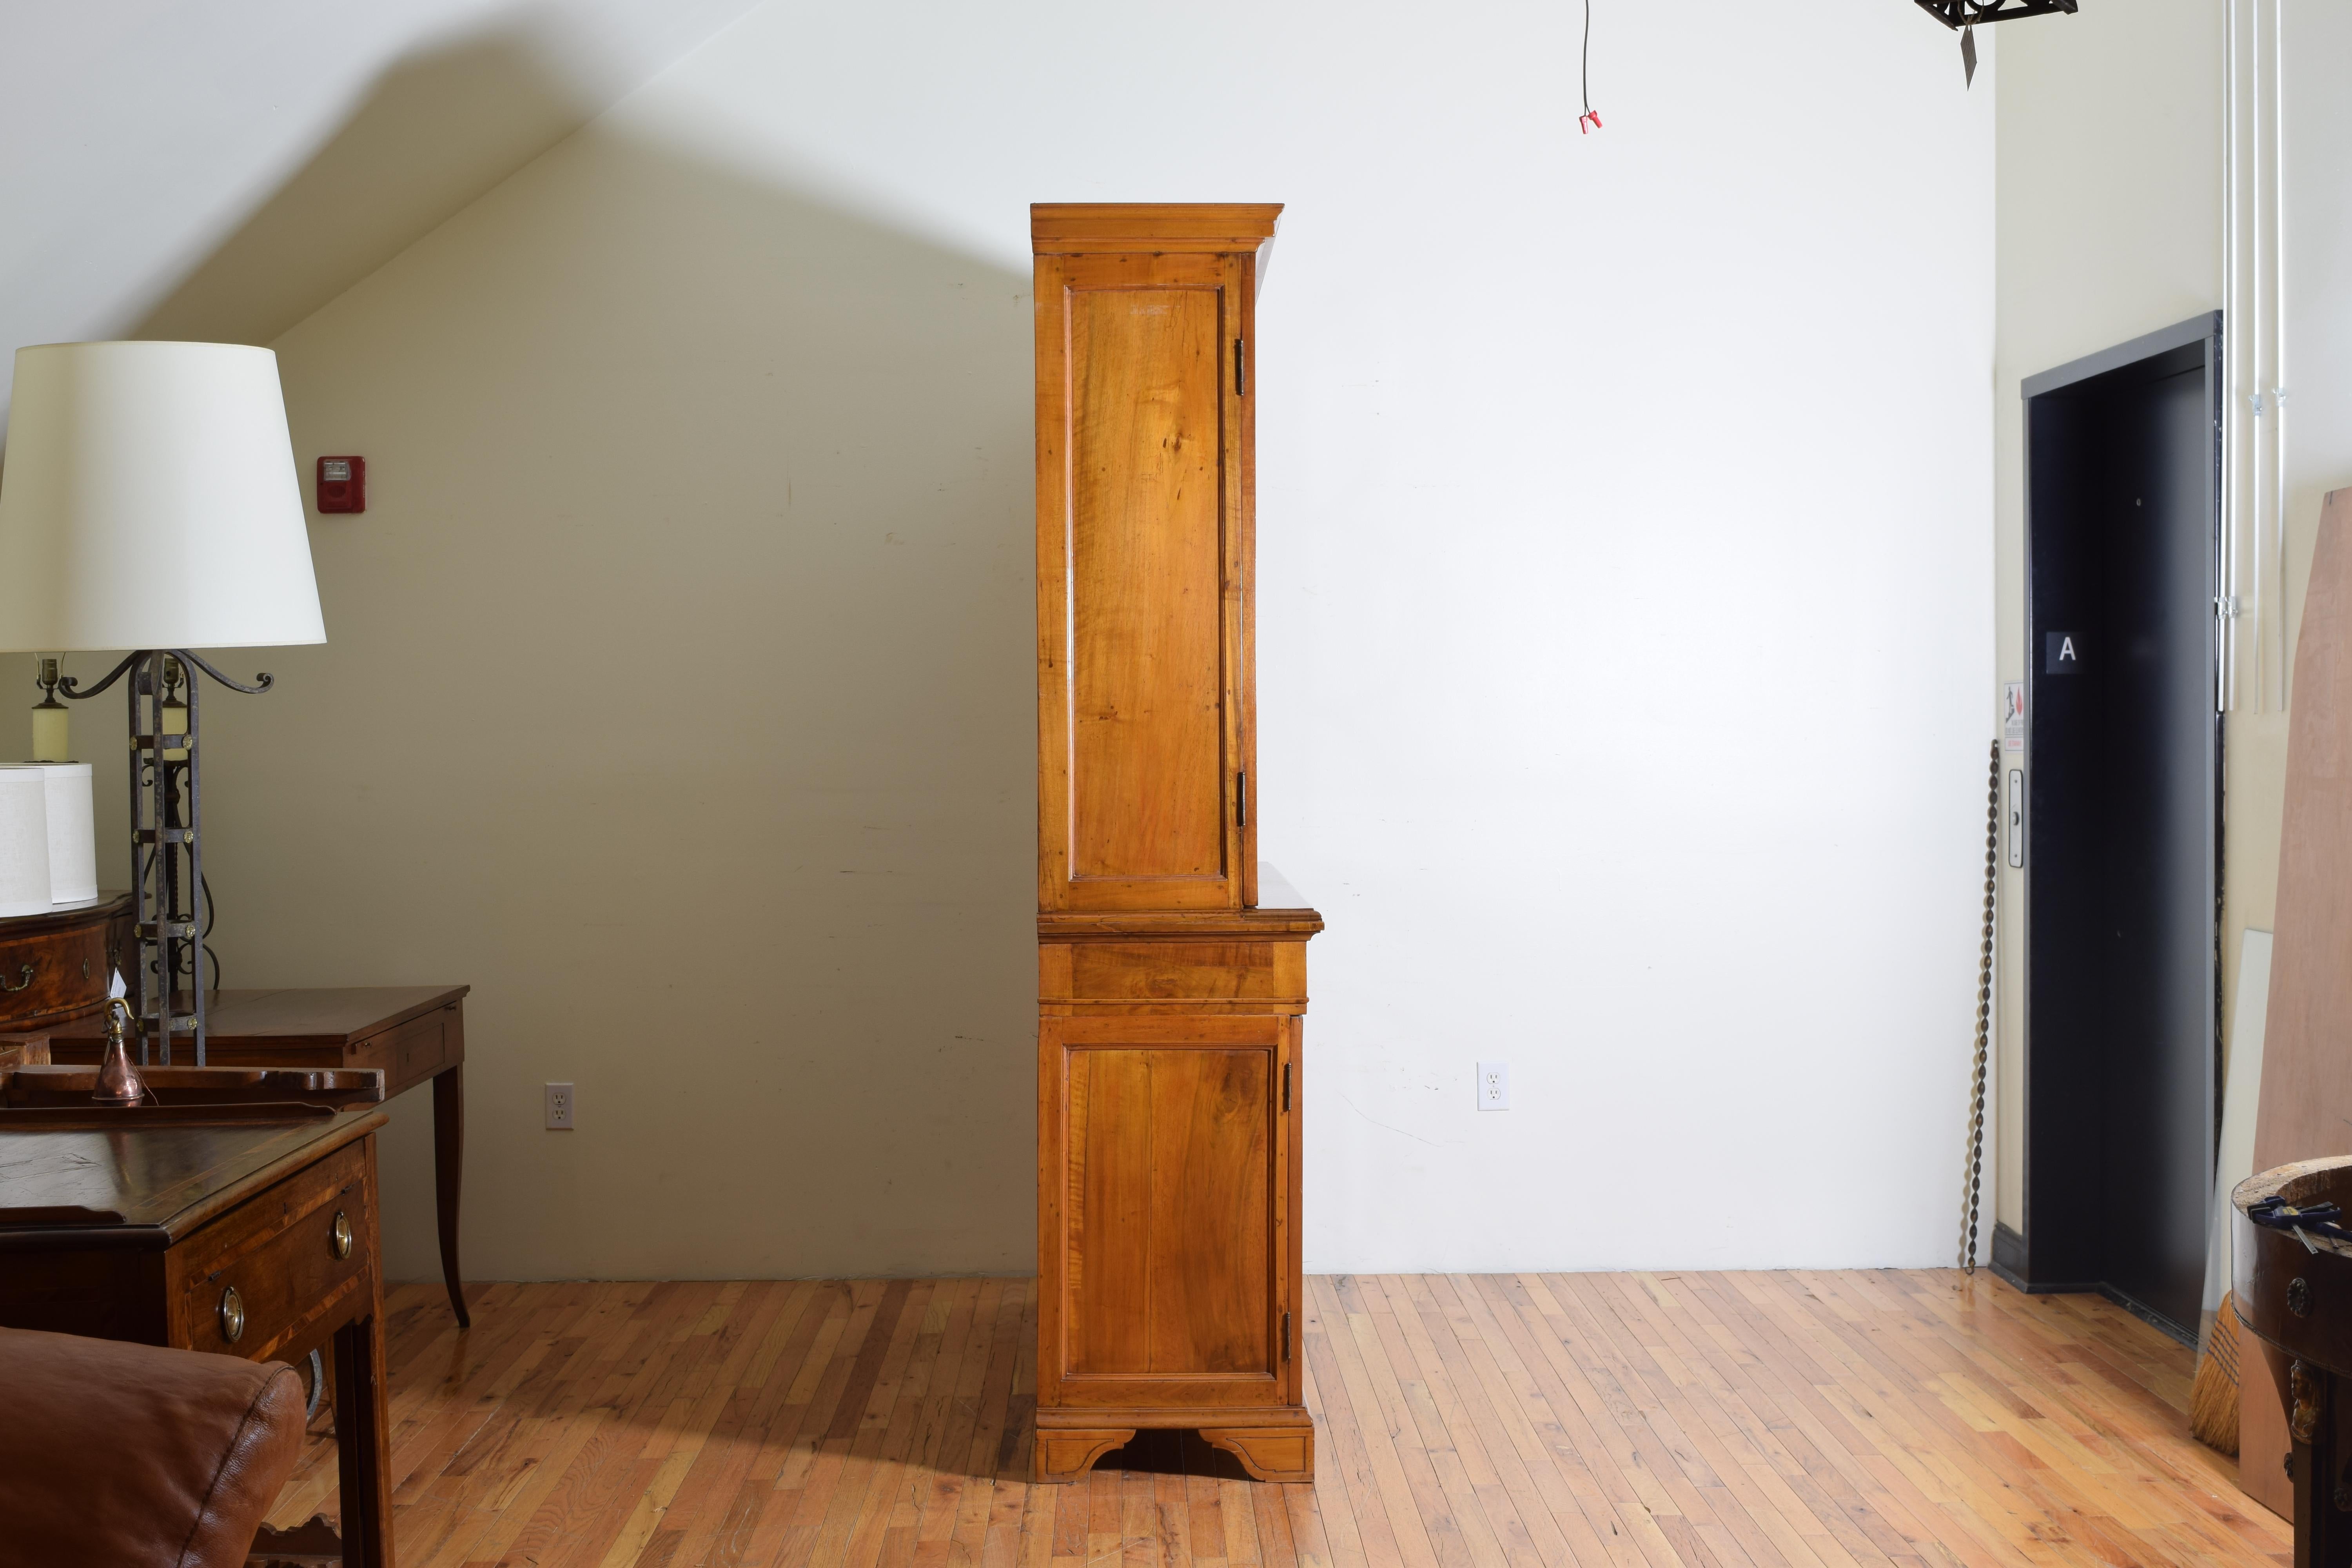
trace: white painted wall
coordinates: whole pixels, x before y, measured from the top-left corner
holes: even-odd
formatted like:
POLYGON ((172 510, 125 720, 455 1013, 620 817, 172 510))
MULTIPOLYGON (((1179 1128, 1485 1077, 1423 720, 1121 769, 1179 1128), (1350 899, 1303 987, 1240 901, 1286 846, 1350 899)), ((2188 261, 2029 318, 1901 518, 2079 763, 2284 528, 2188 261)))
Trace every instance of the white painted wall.
MULTIPOLYGON (((1949 1258, 1966 1082, 1991 614, 1992 89, 1964 93, 1953 39, 1910 7, 1858 0, 1765 13, 1733 0, 1595 8, 1593 83, 1606 131, 1577 135, 1577 12, 1550 4, 1206 5, 1182 14, 1085 4, 797 5, 772 0, 279 341, 299 452, 367 455, 372 511, 313 525, 331 644, 271 657, 278 694, 214 706, 209 847, 232 983, 474 980, 469 1254, 483 1277, 1027 1270, 1033 1253, 1031 417, 1025 204, 1037 199, 1277 199, 1290 204, 1260 307, 1262 807, 1266 854, 1324 908, 1307 1031, 1307 1263, 1315 1269, 1931 1264, 1949 1258), (539 1131, 539 1083, 579 1081, 581 1130, 539 1131), (1473 1111, 1473 1063, 1509 1060, 1517 1109, 1473 1111)), ((403 1104, 385 1157, 394 1272, 432 1274, 423 1101, 403 1104)))
POLYGON ((262 342, 283 331, 742 10, 749 0, 111 0, 102 6, 28 4, 0 5, 0 346, 129 335, 262 342))
MULTIPOLYGON (((2285 276, 2284 329, 2288 356, 2284 479, 2291 561, 2305 566, 2325 495, 2352 484, 2352 100, 2342 89, 2343 66, 2352 59, 2352 8, 2326 0, 2284 0, 2285 188, 2283 206, 2285 276)), ((2299 614, 2303 572, 2297 572, 2290 601, 2299 614)))
MULTIPOLYGON (((1998 456, 1999 680, 2025 679, 2022 378, 2222 305, 2222 19, 2220 0, 2136 0, 2087 5, 2076 15, 2003 23, 1998 86, 1999 343, 1992 395, 1998 456)), ((1997 1080, 1997 1215, 2012 1227, 2022 1226, 2023 872, 2003 869, 1997 1080)), ((1998 683, 1979 698, 1990 731, 2000 712, 1998 683)), ((2232 782, 2232 816, 2245 808, 2232 782)))

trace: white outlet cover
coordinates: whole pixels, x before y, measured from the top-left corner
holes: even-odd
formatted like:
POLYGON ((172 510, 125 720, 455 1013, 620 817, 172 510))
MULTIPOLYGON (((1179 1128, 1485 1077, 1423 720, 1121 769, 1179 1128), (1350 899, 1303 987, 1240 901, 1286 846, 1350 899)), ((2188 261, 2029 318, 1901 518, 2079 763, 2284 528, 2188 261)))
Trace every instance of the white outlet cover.
POLYGON ((1510 1109, 1510 1079, 1507 1063, 1497 1061, 1482 1061, 1477 1064, 1476 1094, 1477 1109, 1482 1111, 1505 1110, 1510 1109))

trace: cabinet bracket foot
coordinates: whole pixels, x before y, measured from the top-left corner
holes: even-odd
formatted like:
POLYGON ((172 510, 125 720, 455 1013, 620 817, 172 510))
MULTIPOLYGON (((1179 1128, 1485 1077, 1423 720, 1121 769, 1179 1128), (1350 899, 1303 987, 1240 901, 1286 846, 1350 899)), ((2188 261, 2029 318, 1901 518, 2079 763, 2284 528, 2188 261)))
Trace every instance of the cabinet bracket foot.
POLYGON ((1034 1480, 1045 1483, 1073 1482, 1083 1478, 1104 1454, 1127 1443, 1135 1436, 1135 1428, 1098 1428, 1056 1429, 1040 1427, 1036 1432, 1034 1451, 1033 1472, 1034 1480))
POLYGON ((1313 1479, 1313 1431, 1311 1426, 1287 1426, 1280 1427, 1201 1427, 1202 1439, 1234 1455, 1254 1479, 1268 1482, 1310 1482, 1313 1479))

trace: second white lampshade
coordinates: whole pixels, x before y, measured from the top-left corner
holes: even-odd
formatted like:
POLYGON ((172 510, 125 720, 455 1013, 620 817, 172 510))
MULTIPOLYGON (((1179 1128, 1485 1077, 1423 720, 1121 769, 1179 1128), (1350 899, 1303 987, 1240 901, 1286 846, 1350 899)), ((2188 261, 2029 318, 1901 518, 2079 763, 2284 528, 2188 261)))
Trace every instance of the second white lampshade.
POLYGON ((0 651, 229 647, 322 643, 325 637, 275 354, 268 349, 232 344, 119 342, 33 346, 17 350, 5 468, 0 468, 0 651))

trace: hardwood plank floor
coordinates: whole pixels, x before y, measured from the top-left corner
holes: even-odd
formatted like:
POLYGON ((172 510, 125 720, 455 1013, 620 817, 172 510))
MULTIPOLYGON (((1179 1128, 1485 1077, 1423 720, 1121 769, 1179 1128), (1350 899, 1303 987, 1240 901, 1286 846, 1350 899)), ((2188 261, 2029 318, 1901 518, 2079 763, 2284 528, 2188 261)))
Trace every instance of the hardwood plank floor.
MULTIPOLYGON (((1312 1278, 1303 1342, 1319 1447, 1314 1486, 1259 1486, 1191 1434, 1148 1434, 1073 1487, 1026 1484, 1034 1389, 1032 1282, 1018 1280, 494 1284, 474 1288, 475 1329, 457 1332, 437 1284, 400 1287, 389 1299, 396 1534, 401 1568, 763 1568, 767 1565, 1045 1568, 1096 1564, 1292 1568, 1355 1563, 1426 1568, 1927 1568, 2289 1563, 2289 1527, 2238 1493, 2233 1467, 2187 1436, 2189 1352, 2101 1299, 2024 1296, 1984 1274, 1870 1271, 1312 1278)), ((335 1505, 332 1449, 323 1418, 272 1520, 288 1525, 335 1505)))

